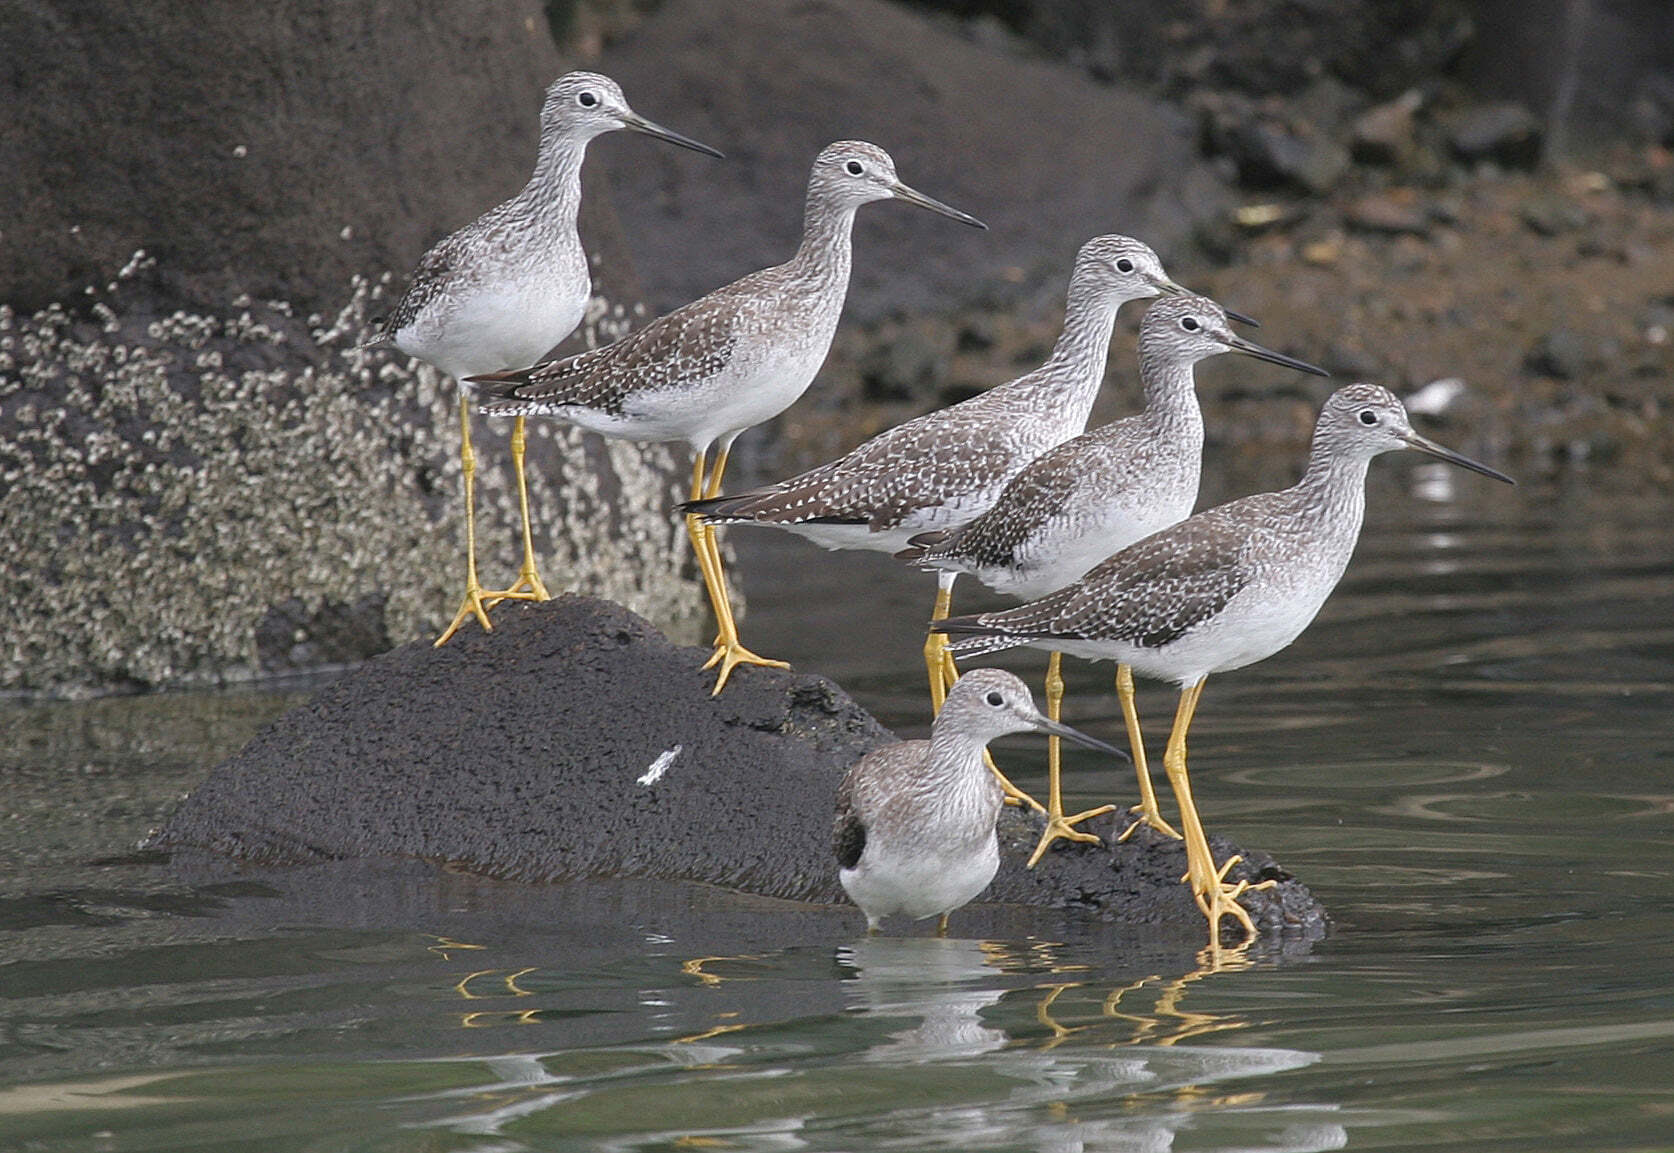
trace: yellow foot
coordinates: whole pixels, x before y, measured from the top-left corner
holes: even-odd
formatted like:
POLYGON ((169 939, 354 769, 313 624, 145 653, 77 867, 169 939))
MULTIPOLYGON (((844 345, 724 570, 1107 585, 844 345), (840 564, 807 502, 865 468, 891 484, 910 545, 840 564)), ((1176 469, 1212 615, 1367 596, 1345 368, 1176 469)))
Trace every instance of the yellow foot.
POLYGON ((1032 869, 1055 840, 1062 839, 1082 843, 1103 844, 1099 835, 1075 831, 1072 826, 1088 819, 1113 811, 1115 805, 1105 805, 1069 816, 1048 813, 1046 827, 1026 866, 1032 869))
POLYGON ((475 615, 485 632, 492 632, 484 599, 488 594, 478 586, 469 586, 460 607, 451 623, 434 643, 437 648, 447 642, 459 629, 465 621, 475 615))
POLYGON ((487 599, 487 607, 492 608, 502 600, 516 600, 542 602, 552 599, 538 574, 531 569, 526 569, 520 573, 518 580, 506 590, 494 592, 486 592, 482 595, 487 599))
POLYGON ((1148 826, 1156 832, 1173 839, 1182 840, 1181 834, 1174 830, 1160 814, 1146 812, 1143 805, 1135 805, 1128 812, 1138 815, 1117 838, 1118 843, 1125 842, 1140 826, 1148 826))
MULTIPOLYGON (((1221 917, 1230 915, 1236 919, 1245 932, 1237 947, 1245 946, 1255 938, 1256 930, 1250 915, 1236 899, 1248 891, 1275 887, 1276 882, 1270 880, 1256 884, 1244 880, 1228 884, 1226 877, 1231 868, 1242 859, 1234 854, 1216 872, 1213 884, 1204 891, 1194 890, 1194 898, 1209 922, 1209 946, 1213 951, 1220 948, 1219 922, 1221 917)), ((1189 875, 1181 880, 1190 880, 1189 875)))
POLYGON ((1004 794, 1004 804, 1019 807, 1026 807, 1043 814, 1047 812, 1046 808, 1012 783, 997 767, 986 748, 983 753, 984 764, 994 775, 1001 787, 1004 794))
POLYGON ((711 656, 701 668, 707 670, 719 664, 720 672, 712 695, 719 695, 735 667, 741 664, 757 665, 763 667, 787 669, 791 667, 788 662, 763 658, 735 642, 718 644, 711 656))

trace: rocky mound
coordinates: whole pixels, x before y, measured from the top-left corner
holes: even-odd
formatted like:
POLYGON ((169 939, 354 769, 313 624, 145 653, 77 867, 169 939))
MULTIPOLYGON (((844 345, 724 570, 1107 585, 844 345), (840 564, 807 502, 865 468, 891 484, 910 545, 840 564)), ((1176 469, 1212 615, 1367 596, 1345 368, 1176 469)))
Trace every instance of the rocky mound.
MULTIPOLYGON (((492 637, 468 629, 442 649, 414 643, 366 663, 284 717, 211 775, 152 840, 156 847, 201 847, 269 864, 372 857, 419 857, 474 872, 527 881, 627 875, 701 881, 768 896, 823 903, 842 901, 829 841, 836 784, 847 765, 891 736, 836 686, 822 677, 758 669, 742 669, 719 699, 708 695, 713 675, 699 670, 705 651, 674 646, 641 619, 609 602, 569 595, 544 605, 506 606, 492 637)), ((1190 940, 1201 932, 1201 918, 1181 882, 1185 857, 1177 843, 1141 834, 1120 845, 1063 847, 1032 873, 1021 866, 1038 833, 1039 820, 1010 810, 1002 819, 1003 868, 984 901, 1084 910, 1166 939, 1190 940)), ((1281 881, 1275 889, 1252 895, 1248 903, 1266 933, 1312 937, 1324 930, 1324 911, 1308 892, 1261 853, 1245 854, 1252 877, 1281 881)), ((1217 855, 1241 851, 1221 842, 1217 855)))

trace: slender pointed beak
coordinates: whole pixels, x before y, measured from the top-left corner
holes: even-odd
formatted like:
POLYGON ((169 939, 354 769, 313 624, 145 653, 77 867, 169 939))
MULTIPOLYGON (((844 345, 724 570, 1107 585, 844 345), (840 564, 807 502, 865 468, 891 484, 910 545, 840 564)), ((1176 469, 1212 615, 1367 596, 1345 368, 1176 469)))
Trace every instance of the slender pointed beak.
POLYGON ((1068 740, 1085 747, 1110 754, 1124 760, 1131 760, 1129 754, 1118 748, 1088 735, 1070 726, 1050 720, 1044 716, 1037 716, 1034 724, 1039 731, 1068 740))
POLYGON ((1231 350, 1271 363, 1306 373, 1323 377, 1330 376, 1328 372, 1314 365, 1292 358, 1240 337, 1234 335, 1226 342, 1231 350))
POLYGON ((930 210, 965 224, 986 230, 988 226, 981 221, 944 203, 919 192, 897 181, 890 189, 894 197, 930 210))
MULTIPOLYGON (((1166 277, 1150 277, 1149 281, 1157 290, 1160 296, 1179 295, 1194 295, 1190 290, 1166 277)), ((1248 316, 1226 308, 1222 305, 1223 310, 1229 319, 1253 328, 1261 327, 1259 322, 1248 316)))
POLYGON ((635 113, 629 112, 621 117, 623 127, 695 151, 720 159, 725 158, 723 153, 707 145, 661 126, 635 113))
POLYGON ((1406 446, 1448 462, 1508 484, 1516 485, 1515 479, 1488 466, 1473 460, 1433 442, 1410 430, 1400 436, 1406 446))

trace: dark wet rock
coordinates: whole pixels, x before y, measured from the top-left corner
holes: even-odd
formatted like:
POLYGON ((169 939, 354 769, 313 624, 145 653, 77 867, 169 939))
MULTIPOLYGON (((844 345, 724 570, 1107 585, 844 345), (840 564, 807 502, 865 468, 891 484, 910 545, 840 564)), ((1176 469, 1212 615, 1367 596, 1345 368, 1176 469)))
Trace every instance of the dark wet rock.
POLYGON ((1584 206, 1567 197, 1549 193, 1544 193, 1524 200, 1518 207, 1518 216, 1530 230, 1541 236, 1552 236, 1585 228, 1591 222, 1591 216, 1584 206))
POLYGON ((1344 212, 1344 220, 1351 227, 1362 231, 1389 234, 1427 235, 1431 227, 1431 218, 1426 206, 1418 196, 1408 189, 1397 189, 1361 197, 1350 204, 1344 212))
POLYGON ((1400 165, 1409 159, 1417 148, 1413 116, 1422 103, 1422 95, 1417 90, 1410 90, 1399 98, 1371 107, 1354 120, 1351 132, 1351 151, 1355 160, 1365 163, 1385 165, 1400 165))
POLYGON ((1210 93, 1197 99, 1205 146, 1212 153, 1226 156, 1234 163, 1239 183, 1256 190, 1292 187, 1317 194, 1330 191, 1347 172, 1351 161, 1348 151, 1316 123, 1296 110, 1282 116, 1269 107, 1232 94, 1210 93))
POLYGON ((1574 380, 1583 375, 1593 357, 1584 338, 1572 329, 1558 327, 1543 335, 1525 355, 1524 364, 1529 371, 1562 380, 1574 380))
POLYGON ((1510 167, 1530 168, 1540 159, 1542 128, 1540 120, 1523 105, 1515 102, 1499 102, 1468 107, 1442 119, 1450 146, 1457 155, 1468 160, 1491 160, 1510 167))
MULTIPOLYGON (((848 764, 891 737, 838 687, 818 676, 749 668, 739 671, 720 698, 710 697, 713 674, 699 670, 705 652, 675 647, 641 619, 611 603, 568 595, 545 605, 505 606, 492 637, 467 629, 441 650, 421 643, 393 650, 346 675, 256 738, 186 799, 153 840, 153 847, 199 847, 271 865, 366 857, 421 857, 472 872, 532 882, 574 877, 635 875, 711 883, 760 895, 826 903, 843 900, 830 852, 835 785, 848 764)), ((1184 941, 1201 932, 1201 918, 1180 879, 1185 863, 1179 845, 1144 833, 1114 845, 1115 822, 1105 822, 1106 846, 1061 848, 1033 872, 1021 868, 1039 821, 1010 811, 1001 819, 1005 862, 985 901, 1079 910, 1184 941)), ((1283 882, 1249 897, 1248 906, 1270 931, 1315 936, 1324 929, 1324 912, 1303 887, 1260 853, 1245 856, 1251 879, 1283 882)), ((1239 850, 1218 842, 1218 857, 1239 850)))

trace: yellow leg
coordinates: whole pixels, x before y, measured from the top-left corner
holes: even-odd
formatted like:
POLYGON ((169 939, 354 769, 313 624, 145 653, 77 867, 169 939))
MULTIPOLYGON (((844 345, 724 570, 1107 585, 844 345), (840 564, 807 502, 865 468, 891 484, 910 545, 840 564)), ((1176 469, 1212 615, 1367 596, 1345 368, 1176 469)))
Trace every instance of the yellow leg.
MULTIPOLYGON (((1026 866, 1032 869, 1056 839, 1065 839, 1077 842, 1099 844, 1102 840, 1095 834, 1074 831, 1073 825, 1113 810, 1115 805, 1104 805, 1068 817, 1064 815, 1061 793, 1061 747, 1060 737, 1048 735, 1049 798, 1046 827, 1026 866)), ((1050 655, 1045 687, 1047 715, 1053 722, 1060 719, 1062 700, 1065 686, 1061 674, 1061 652, 1054 651, 1050 655)))
POLYGON ((515 420, 510 441, 511 455, 516 478, 520 505, 523 558, 517 581, 505 591, 491 594, 493 604, 505 599, 543 601, 552 599, 536 571, 525 467, 526 443, 525 417, 519 415, 515 420))
POLYGON ((1125 840, 1143 823, 1161 833, 1179 840, 1180 834, 1161 816, 1151 779, 1134 698, 1134 685, 1131 666, 1119 663, 1116 675, 1116 687, 1123 714, 1140 791, 1141 803, 1130 810, 1141 815, 1123 832, 1120 839, 1125 840))
POLYGON ((949 919, 949 914, 945 913, 940 916, 936 933, 938 937, 944 938, 948 935, 949 919))
MULTIPOLYGON (((933 715, 939 713, 945 700, 947 689, 952 685, 945 679, 947 667, 952 664, 952 657, 947 648, 945 634, 932 631, 927 634, 923 652, 925 660, 932 704, 933 715)), ((937 595, 931 618, 932 623, 942 620, 948 616, 951 608, 951 584, 944 582, 939 584, 937 595)))
POLYGON ((485 593, 478 579, 475 557, 474 507, 474 479, 476 468, 475 457, 470 434, 470 400, 462 391, 460 402, 461 431, 461 456, 465 505, 466 541, 466 590, 461 604, 451 623, 434 643, 439 647, 452 637, 466 620, 473 616, 477 618, 485 631, 492 631, 484 601, 485 593))
MULTIPOLYGON (((727 592, 723 564, 713 526, 688 517, 688 526, 709 591, 712 606, 716 614, 720 632, 714 652, 702 668, 707 669, 720 665, 720 671, 712 695, 719 695, 735 667, 742 664, 789 669, 788 662, 763 658, 747 649, 740 643, 727 592)), ((707 480, 703 479, 703 459, 701 453, 694 469, 693 499, 718 496, 728 457, 728 450, 723 448, 717 456, 715 465, 707 480)))
POLYGON ((1230 915, 1237 919, 1245 931, 1244 945, 1256 934, 1253 921, 1236 899, 1250 887, 1249 882, 1225 883, 1226 872, 1240 859, 1234 856, 1218 868, 1214 864, 1203 827, 1193 801, 1186 766, 1186 736, 1205 682, 1200 680, 1182 692, 1174 724, 1165 753, 1164 764, 1180 810, 1188 863, 1187 877, 1198 905, 1209 922, 1209 948, 1211 955, 1218 958, 1220 950, 1219 921, 1222 916, 1230 915))

